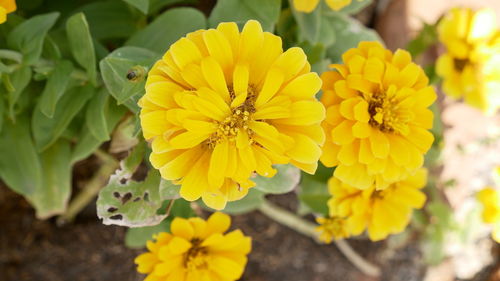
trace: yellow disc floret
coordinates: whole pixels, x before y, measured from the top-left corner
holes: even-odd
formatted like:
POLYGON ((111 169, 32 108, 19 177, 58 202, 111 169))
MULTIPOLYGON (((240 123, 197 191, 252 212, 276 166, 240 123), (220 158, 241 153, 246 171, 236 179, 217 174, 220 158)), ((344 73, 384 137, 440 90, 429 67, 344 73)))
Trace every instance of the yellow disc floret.
POLYGON ((433 113, 428 108, 436 98, 435 90, 428 84, 428 79, 421 68, 412 62, 410 54, 403 50, 397 50, 394 54, 376 42, 361 42, 358 47, 347 51, 343 56, 344 64, 331 65, 336 70, 323 73, 323 95, 321 100, 327 109, 327 116, 322 125, 327 136, 321 160, 326 166, 337 166, 333 176, 353 187, 364 189, 374 186, 381 190, 393 182, 403 180, 423 165, 423 156, 429 149, 434 139, 429 131, 433 123, 433 113))
POLYGON ((321 217, 316 218, 316 222, 320 225, 314 229, 319 233, 319 240, 327 244, 331 243, 333 240, 337 240, 346 238, 350 236, 346 224, 346 219, 341 217, 335 216, 325 218, 321 217))
POLYGON ((230 217, 221 213, 214 213, 207 221, 197 218, 184 219, 176 217, 171 224, 171 233, 164 232, 157 235, 154 240, 147 243, 148 252, 138 256, 135 260, 138 272, 148 275, 146 281, 162 281, 171 280, 180 281, 197 280, 216 281, 221 280, 234 281, 241 277, 247 262, 247 255, 251 250, 251 239, 243 235, 241 231, 237 230, 224 234, 230 226, 230 217))
POLYGON ((409 222, 413 209, 417 208, 422 208, 426 198, 425 194, 420 190, 425 186, 427 179, 427 173, 425 169, 419 169, 415 174, 404 180, 392 184, 384 190, 378 190, 373 186, 364 190, 361 190, 344 183, 333 177, 329 180, 328 185, 329 191, 332 197, 328 202, 330 216, 340 217, 345 219, 346 228, 351 235, 358 235, 366 230, 370 239, 374 241, 384 239, 389 235, 401 232, 405 229, 409 222))
POLYGON ((295 47, 283 52, 281 38, 263 30, 257 21, 248 21, 240 33, 236 23, 222 23, 215 29, 195 31, 175 42, 161 59, 153 67, 149 74, 146 85, 146 93, 140 101, 141 111, 140 115, 144 138, 152 142, 151 164, 159 170, 163 178, 182 185, 179 193, 184 199, 192 201, 201 197, 208 206, 217 209, 223 209, 227 201, 237 200, 245 196, 254 183, 249 179, 255 172, 266 177, 272 177, 276 172, 271 165, 290 163, 309 173, 315 172, 325 136, 320 124, 325 115, 325 108, 315 97, 321 86, 321 80, 316 73, 310 72, 310 66, 302 49, 295 47))

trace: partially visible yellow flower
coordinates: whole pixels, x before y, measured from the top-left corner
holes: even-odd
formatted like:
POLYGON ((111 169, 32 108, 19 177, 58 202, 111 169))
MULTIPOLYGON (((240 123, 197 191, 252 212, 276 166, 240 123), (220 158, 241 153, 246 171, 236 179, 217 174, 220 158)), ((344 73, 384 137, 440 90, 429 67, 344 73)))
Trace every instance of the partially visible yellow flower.
POLYGON ((149 252, 139 255, 135 260, 138 272, 148 275, 145 281, 222 281, 233 281, 239 279, 243 273, 247 262, 247 255, 251 250, 251 238, 247 237, 238 229, 225 234, 230 225, 230 216, 220 213, 214 213, 206 221, 200 218, 175 218, 171 224, 171 234, 164 232, 157 235, 154 241, 148 241, 147 246, 149 252))
POLYGON ((15 0, 0 0, 0 24, 1 24, 5 22, 7 18, 7 14, 14 12, 17 8, 15 0))
POLYGON ((346 225, 348 232, 352 235, 358 235, 367 230, 369 238, 374 241, 384 239, 389 235, 401 232, 405 229, 409 222, 413 209, 417 209, 422 208, 426 200, 426 196, 420 189, 425 186, 427 179, 427 170, 422 168, 413 175, 404 180, 392 184, 387 188, 383 190, 376 190, 374 186, 364 190, 360 190, 342 182, 332 176, 328 183, 329 191, 333 197, 328 202, 330 216, 337 216, 345 218, 346 225))
POLYGON ((343 64, 331 65, 336 70, 323 73, 323 95, 321 100, 327 109, 327 116, 322 124, 327 137, 320 160, 327 166, 337 166, 333 176, 349 185, 361 189, 366 189, 375 185, 379 190, 394 182, 403 180, 423 165, 423 156, 433 143, 434 137, 429 131, 433 124, 433 112, 427 108, 436 100, 436 94, 432 86, 428 86, 428 79, 422 69, 412 61, 410 54, 403 50, 397 50, 394 54, 377 42, 361 42, 358 47, 349 50, 343 54, 343 64))
POLYGON ((454 8, 440 22, 438 26, 439 38, 446 48, 446 53, 439 57, 436 67, 436 71, 443 79, 442 88, 446 94, 454 98, 463 98, 466 103, 490 114, 494 113, 500 106, 500 32, 497 28, 495 14, 492 9, 483 9, 476 11, 466 8, 454 8))
POLYGON ((500 192, 491 187, 487 187, 477 193, 477 198, 483 206, 482 217, 484 222, 489 224, 493 224, 493 230, 492 235, 494 240, 500 243, 500 192))
MULTIPOLYGON (((308 13, 312 12, 317 6, 320 0, 293 0, 293 4, 295 9, 298 11, 308 13)), ((347 6, 353 1, 351 0, 325 0, 327 5, 333 10, 338 11, 347 6)), ((359 0, 357 1, 361 1, 363 0, 359 0)))
POLYGON ((328 244, 332 242, 332 240, 336 240, 343 239, 349 237, 349 233, 346 226, 346 219, 336 216, 326 218, 320 217, 316 218, 316 222, 320 225, 314 229, 319 233, 319 237, 320 241, 328 244))
POLYGON ((277 172, 271 165, 290 163, 309 173, 315 172, 325 136, 320 124, 325 116, 325 108, 315 97, 321 86, 321 80, 316 73, 310 72, 310 65, 302 49, 295 47, 283 51, 281 38, 268 32, 263 32, 259 22, 251 20, 239 31, 236 23, 220 23, 216 29, 201 30, 191 33, 172 44, 162 59, 155 64, 149 74, 146 84, 146 93, 139 102, 141 109, 140 117, 144 138, 152 142, 151 164, 159 170, 163 178, 181 184, 180 195, 185 199, 191 201, 201 198, 210 208, 223 209, 228 201, 238 200, 246 195, 249 188, 255 185, 249 178, 255 173, 270 178, 277 172))

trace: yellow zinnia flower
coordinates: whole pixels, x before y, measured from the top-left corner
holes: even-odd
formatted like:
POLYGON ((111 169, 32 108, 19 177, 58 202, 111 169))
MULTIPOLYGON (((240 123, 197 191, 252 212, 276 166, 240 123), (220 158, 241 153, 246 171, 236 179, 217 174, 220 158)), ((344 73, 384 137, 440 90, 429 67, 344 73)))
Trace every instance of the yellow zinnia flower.
POLYGON ((423 155, 427 152, 434 140, 433 135, 428 131, 433 125, 433 112, 427 108, 437 99, 434 89, 428 85, 428 79, 422 69, 411 61, 411 56, 407 51, 397 50, 394 54, 377 42, 361 42, 358 47, 349 50, 342 56, 344 64, 331 65, 336 71, 323 72, 323 95, 321 100, 327 109, 327 117, 322 124, 327 137, 320 160, 327 166, 337 166, 333 175, 347 184, 363 190, 374 185, 380 189, 391 183, 404 179, 423 165, 423 155))
POLYGON ((438 24, 439 38, 446 48, 446 53, 440 56, 436 64, 436 71, 443 79, 442 88, 446 94, 454 98, 463 98, 466 103, 479 109, 488 114, 493 114, 500 106, 500 32, 497 28, 495 14, 492 9, 481 9, 476 12, 467 8, 454 8, 438 24))
MULTIPOLYGON (((320 0, 293 0, 293 2, 294 8, 298 11, 308 13, 312 12, 317 6, 320 0)), ((352 1, 353 0, 325 0, 328 6, 333 10, 338 11, 342 9, 344 7, 349 5, 352 1)), ((361 1, 363 0, 359 0, 357 1, 361 1)))
POLYGON ((321 86, 321 80, 316 73, 310 73, 310 66, 302 49, 295 47, 283 52, 281 38, 263 30, 257 21, 252 20, 247 22, 240 34, 236 23, 222 23, 215 29, 195 31, 175 42, 161 59, 154 66, 149 74, 146 85, 146 93, 139 103, 142 108, 140 115, 144 138, 152 141, 152 152, 150 159, 153 166, 159 170, 163 178, 181 184, 180 194, 185 200, 193 201, 201 197, 206 204, 215 209, 223 209, 227 201, 237 200, 245 196, 254 183, 249 179, 255 172, 262 176, 271 177, 277 172, 271 165, 291 163, 309 173, 315 172, 325 137, 320 125, 325 115, 325 107, 314 97, 321 86))
POLYGON ((487 187, 479 192, 477 195, 477 199, 480 201, 483 206, 482 217, 484 222, 489 224, 493 224, 493 230, 492 235, 494 240, 500 243, 500 192, 496 190, 491 187, 487 187))
POLYGON ((319 240, 327 244, 331 243, 333 240, 337 240, 346 238, 350 236, 346 224, 346 219, 336 216, 332 216, 327 218, 320 217, 316 218, 316 222, 320 225, 314 229, 319 233, 319 240))
POLYGON ((408 224, 414 208, 422 208, 426 200, 426 196, 420 189, 425 186, 427 179, 427 170, 421 168, 415 174, 404 180, 392 184, 387 188, 383 190, 378 190, 373 186, 365 190, 361 190, 344 183, 333 177, 329 180, 328 185, 329 191, 332 197, 328 202, 330 216, 338 216, 346 219, 346 226, 350 234, 355 235, 360 235, 366 228, 369 238, 374 241, 384 239, 390 234, 395 234, 403 231, 408 224))
POLYGON ((14 12, 17 8, 15 0, 0 0, 0 24, 1 24, 5 22, 7 18, 7 14, 14 12))
POLYGON ((217 281, 223 280, 232 281, 239 279, 243 273, 247 262, 247 255, 251 250, 251 239, 238 230, 223 234, 230 227, 230 216, 220 213, 214 213, 206 221, 199 218, 175 218, 171 224, 171 234, 163 232, 157 235, 154 241, 148 241, 147 246, 149 252, 139 255, 135 260, 138 272, 148 275, 144 281, 186 281, 190 280, 217 281))

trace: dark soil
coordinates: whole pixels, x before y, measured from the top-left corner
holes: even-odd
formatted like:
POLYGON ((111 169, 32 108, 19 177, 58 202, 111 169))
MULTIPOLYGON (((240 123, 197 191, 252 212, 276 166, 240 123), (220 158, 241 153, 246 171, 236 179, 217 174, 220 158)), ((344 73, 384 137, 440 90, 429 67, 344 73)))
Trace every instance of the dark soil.
MULTIPOLYGON (((74 224, 59 227, 55 224, 55 220, 41 221, 34 218, 34 212, 26 201, 1 185, 0 190, 0 238, 0 281, 99 281, 116 280, 125 281, 142 280, 144 277, 136 273, 132 259, 143 250, 132 250, 125 247, 123 241, 126 228, 102 225, 90 207, 78 217, 74 224)), ((313 281, 360 281, 377 280, 363 275, 344 258, 334 245, 318 245, 310 239, 272 221, 258 212, 254 212, 246 215, 235 216, 233 227, 240 228, 253 238, 253 248, 243 280, 254 281, 266 280, 313 281)), ((405 280, 421 280, 424 271, 416 245, 403 247, 390 257, 385 243, 372 243, 360 240, 348 241, 360 253, 371 261, 382 265, 385 274, 380 280, 388 281, 405 280)), ((287 208, 293 200, 293 196, 284 196, 274 198, 276 202, 287 208)))

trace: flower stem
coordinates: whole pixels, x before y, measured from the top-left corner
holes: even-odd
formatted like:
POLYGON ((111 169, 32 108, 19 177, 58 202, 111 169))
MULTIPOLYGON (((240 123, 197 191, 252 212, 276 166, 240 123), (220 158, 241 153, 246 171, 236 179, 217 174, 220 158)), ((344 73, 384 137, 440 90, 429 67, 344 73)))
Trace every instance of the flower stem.
POLYGON ((109 180, 109 178, 119 167, 119 162, 110 155, 102 151, 98 150, 94 154, 101 160, 102 164, 99 169, 87 183, 77 196, 71 201, 65 213, 64 213, 57 218, 57 224, 62 225, 73 221, 77 214, 87 206, 98 194, 102 187, 104 187, 109 180))
MULTIPOLYGON (((265 215, 279 223, 288 227, 306 236, 310 237, 318 243, 323 245, 323 242, 319 240, 319 235, 315 230, 316 225, 315 224, 300 217, 265 200, 258 210, 265 215)), ((371 276, 380 276, 380 268, 370 263, 354 251, 345 240, 336 240, 335 243, 338 248, 349 261, 364 274, 371 276)))

